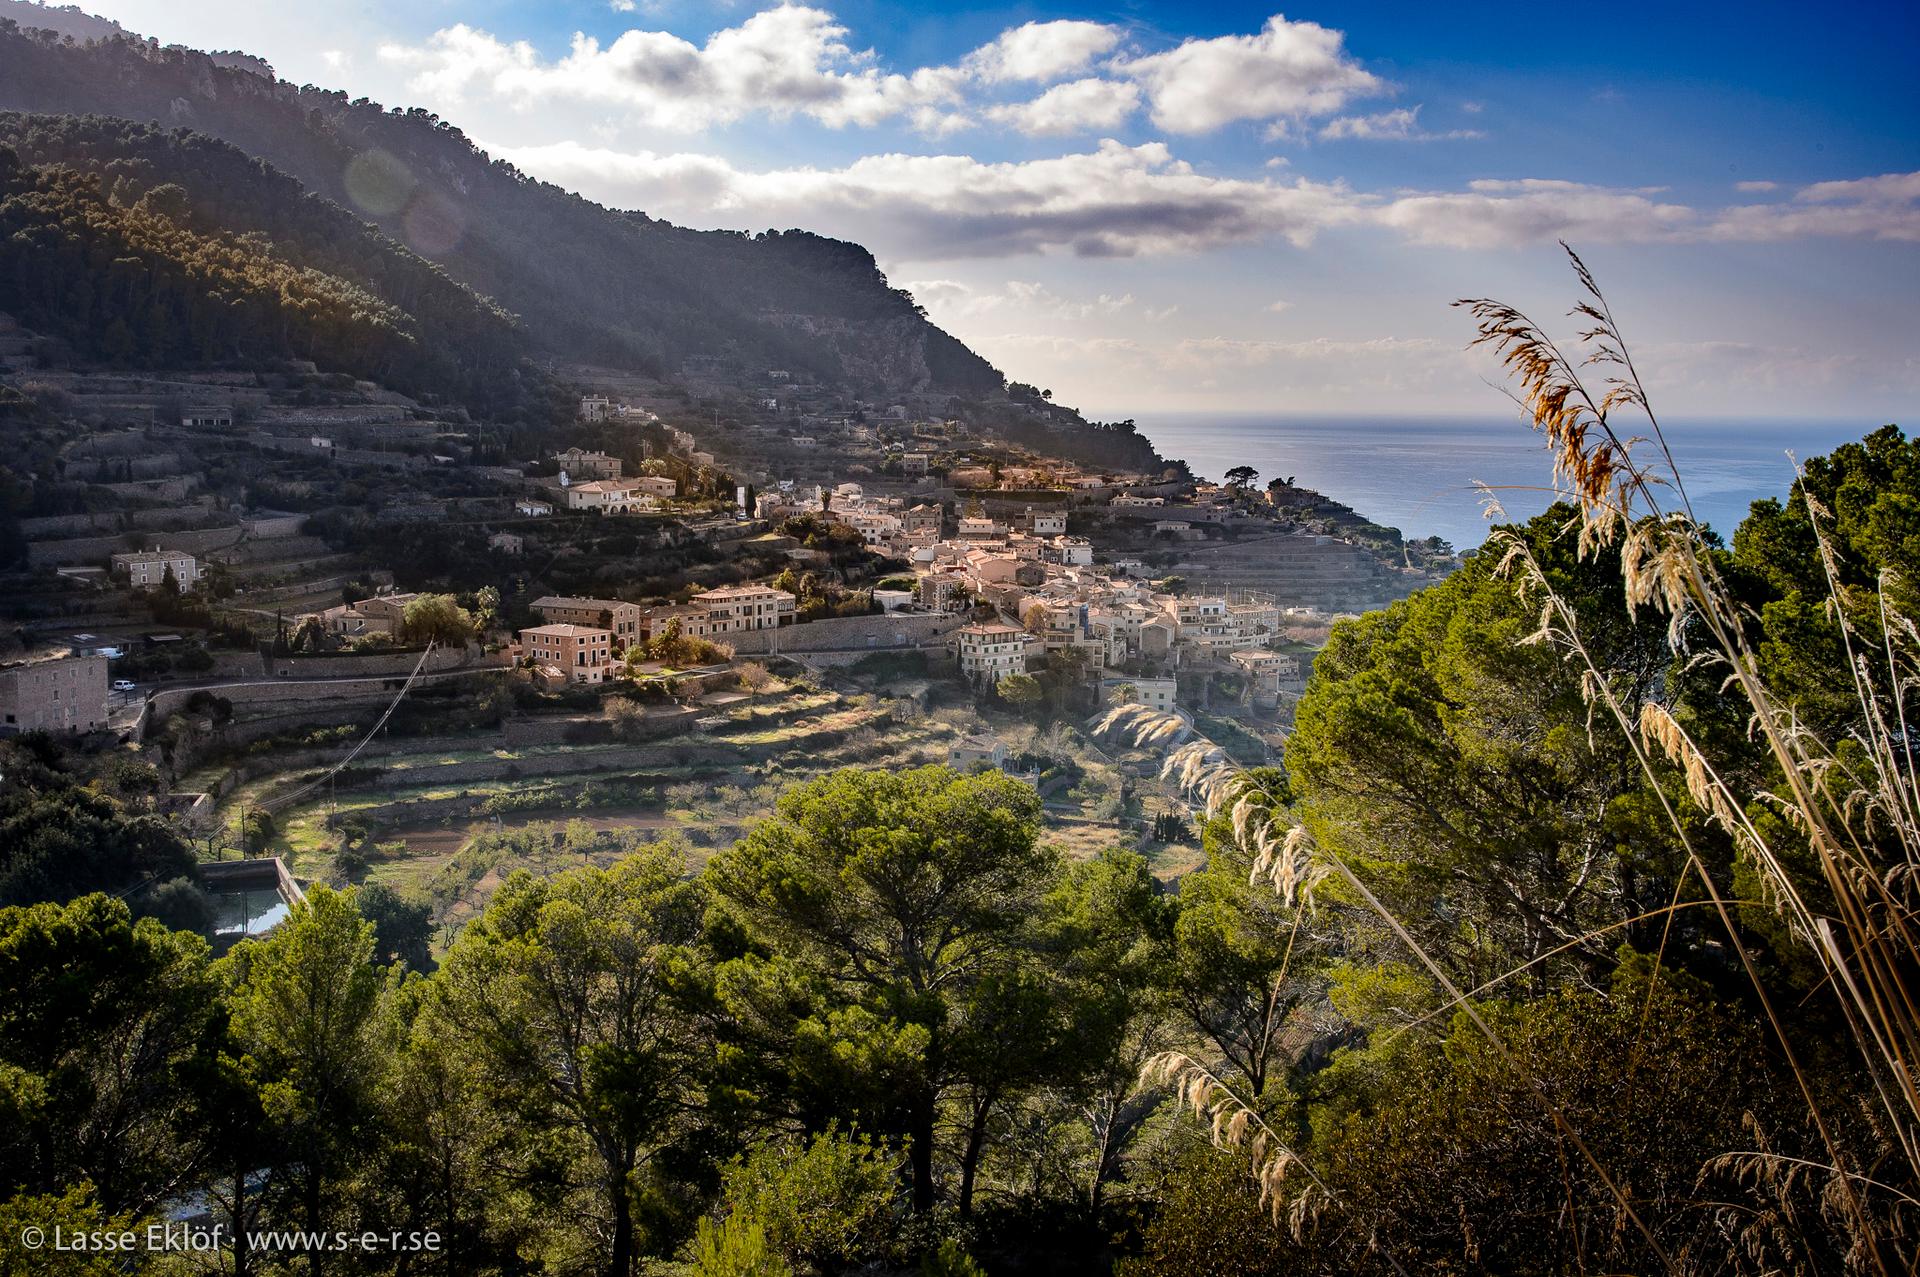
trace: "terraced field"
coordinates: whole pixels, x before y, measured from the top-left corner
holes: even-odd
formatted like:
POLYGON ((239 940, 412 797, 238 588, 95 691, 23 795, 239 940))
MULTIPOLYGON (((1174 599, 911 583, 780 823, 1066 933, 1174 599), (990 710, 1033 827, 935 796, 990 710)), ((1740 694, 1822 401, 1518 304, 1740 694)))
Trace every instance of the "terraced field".
MULTIPOLYGON (((595 713, 521 720, 487 733, 373 740, 348 768, 331 771, 357 742, 342 732, 318 744, 253 753, 196 771, 181 787, 223 794, 216 814, 233 846, 249 813, 269 811, 273 826, 264 846, 304 881, 381 883, 430 902, 443 940, 488 899, 507 873, 521 867, 541 874, 614 857, 636 841, 673 840, 696 869, 764 815, 787 787, 844 765, 896 768, 946 761, 952 743, 985 728, 1035 743, 1011 721, 986 722, 971 711, 920 712, 909 702, 862 690, 788 684, 749 698, 713 695, 687 706, 655 705, 620 722, 595 713), (501 847, 568 847, 568 851, 502 854, 501 847)), ((1138 833, 1139 802, 1116 804, 1115 793, 1152 782, 1122 779, 1126 769, 1087 742, 1070 773, 1042 783, 1050 838, 1069 856, 1086 857, 1117 843, 1141 846, 1163 878, 1175 878, 1198 860, 1198 846, 1151 844, 1138 833)))
POLYGON ((556 824, 677 839, 697 866, 713 848, 730 842, 769 809, 780 791, 815 774, 847 765, 900 767, 944 760, 955 731, 937 721, 897 722, 887 701, 817 689, 788 687, 758 696, 677 710, 676 735, 621 739, 599 717, 586 715, 552 725, 577 743, 502 745, 502 734, 373 741, 351 766, 328 776, 351 742, 209 766, 187 778, 181 787, 224 792, 216 815, 234 844, 249 812, 271 810, 274 830, 262 850, 281 855, 298 878, 310 881, 375 881, 434 898, 438 920, 453 925, 484 901, 509 865, 473 866, 460 859, 477 834, 556 824))

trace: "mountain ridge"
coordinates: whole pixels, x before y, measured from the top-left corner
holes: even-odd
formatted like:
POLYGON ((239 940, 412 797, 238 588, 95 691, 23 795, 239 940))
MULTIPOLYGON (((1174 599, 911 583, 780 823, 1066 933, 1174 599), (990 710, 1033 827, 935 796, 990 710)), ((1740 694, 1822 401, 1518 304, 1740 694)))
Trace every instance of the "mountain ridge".
POLYGON ((104 115, 207 134, 265 162, 368 222, 524 321, 533 349, 555 358, 582 359, 670 378, 690 356, 721 360, 743 376, 777 366, 874 396, 998 398, 1006 383, 999 370, 933 323, 905 292, 892 288, 866 248, 803 231, 696 231, 631 211, 613 210, 519 172, 476 148, 456 126, 423 109, 385 109, 367 99, 272 78, 268 64, 244 54, 212 54, 160 44, 116 30, 84 40, 31 24, 57 14, 68 27, 85 16, 12 0, 0 0, 0 109, 37 114, 104 115))

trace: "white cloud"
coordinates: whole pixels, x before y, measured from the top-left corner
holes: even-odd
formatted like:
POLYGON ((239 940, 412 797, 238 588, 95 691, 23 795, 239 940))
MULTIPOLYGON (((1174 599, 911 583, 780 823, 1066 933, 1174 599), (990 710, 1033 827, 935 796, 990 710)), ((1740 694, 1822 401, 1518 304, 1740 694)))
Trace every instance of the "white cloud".
POLYGON ((1648 376, 1661 382, 1680 383, 1697 388, 1710 386, 1725 389, 1788 391, 1843 385, 1890 384, 1889 372, 1874 353, 1855 351, 1825 352, 1796 347, 1728 340, 1654 342, 1636 346, 1633 354, 1648 376))
POLYGON ((1626 188, 1606 188, 1582 182, 1563 179, 1522 178, 1518 179, 1476 179, 1469 182, 1468 187, 1471 191, 1486 194, 1588 193, 1602 191, 1617 190, 1621 193, 1648 195, 1661 193, 1669 188, 1661 186, 1626 188))
POLYGON ((565 58, 547 61, 527 42, 506 43, 490 33, 460 24, 435 32, 423 46, 383 45, 381 59, 411 71, 409 87, 453 103, 483 91, 526 109, 561 99, 628 109, 643 124, 681 131, 696 131, 759 111, 777 117, 801 114, 831 126, 872 125, 893 116, 958 100, 959 74, 949 68, 925 68, 909 76, 877 70, 871 51, 857 51, 846 43, 847 30, 827 11, 799 5, 785 5, 755 14, 736 27, 721 29, 699 46, 666 32, 629 30, 607 45, 577 32, 565 58))
MULTIPOLYGON (((620 109, 635 123, 689 134, 761 113, 774 118, 805 116, 832 127, 869 127, 901 117, 922 133, 940 136, 974 124, 966 99, 982 85, 1026 82, 1047 83, 1082 69, 1117 46, 1121 31, 1105 24, 1075 21, 1026 23, 969 54, 959 66, 926 66, 904 73, 882 69, 873 51, 853 48, 847 28, 826 9, 785 3, 715 32, 699 45, 666 31, 629 29, 607 44, 577 32, 566 55, 548 59, 526 41, 508 42, 485 30, 459 23, 434 32, 422 45, 384 44, 378 51, 383 62, 408 74, 407 88, 451 107, 487 95, 523 113, 564 102, 620 109)), ((1056 86, 1029 102, 989 106, 983 116, 1029 133, 1052 134, 1116 129, 1137 108, 1140 92, 1135 84, 1093 78, 1056 86)), ((651 9, 650 0, 611 0, 620 12, 651 9)))
POLYGON ((1361 389, 1377 397, 1383 392, 1443 388, 1462 398, 1486 393, 1481 379, 1491 373, 1485 355, 1463 350, 1460 341, 1402 335, 1367 339, 1256 340, 1216 335, 1196 335, 1173 340, 1078 334, 1043 327, 997 333, 969 334, 969 341, 988 355, 1046 375, 1054 386, 1086 386, 1062 392, 1083 401, 1096 385, 1108 395, 1124 386, 1123 402, 1163 400, 1190 411, 1197 388, 1239 394, 1253 392, 1271 396, 1277 389, 1308 391, 1340 400, 1361 389))
POLYGON ((1735 183, 1734 190, 1745 193, 1759 193, 1770 192, 1778 189, 1778 183, 1770 180, 1749 180, 1735 183))
MULTIPOLYGON (((892 71, 872 51, 852 45, 848 28, 826 8, 786 2, 714 32, 700 45, 665 30, 628 29, 609 43, 576 31, 565 55, 547 56, 527 41, 510 41, 465 23, 444 27, 417 44, 386 43, 378 51, 383 63, 406 76, 407 88, 445 109, 487 96, 522 113, 567 102, 624 111, 630 123, 682 132, 697 132, 754 115, 807 117, 832 127, 873 126, 897 118, 936 136, 983 120, 1039 135, 1116 130, 1148 99, 1156 126, 1181 134, 1205 133, 1240 120, 1265 122, 1273 140, 1289 134, 1289 124, 1336 114, 1354 100, 1384 92, 1390 87, 1348 54, 1340 30, 1274 16, 1255 34, 1189 40, 1177 47, 1136 57, 1120 25, 1078 20, 1031 22, 1008 29, 953 64, 892 71), (1052 85, 1030 102, 997 101, 1010 85, 1052 85), (1088 74, 1104 58, 1105 75, 1088 74)), ((617 13, 654 13, 662 0, 608 0, 617 13)), ((1391 131, 1393 112, 1358 118, 1342 127, 1391 131)), ((1412 136, 1401 132, 1355 132, 1352 136, 1412 136)))
POLYGON ((1044 159, 990 163, 965 155, 872 154, 841 168, 798 167, 748 172, 717 156, 618 151, 574 142, 496 151, 530 173, 613 204, 699 225, 757 229, 770 225, 804 225, 860 240, 890 259, 912 262, 1064 252, 1084 256, 1140 256, 1200 251, 1279 238, 1304 248, 1326 231, 1359 227, 1385 228, 1416 244, 1472 250, 1526 247, 1561 239, 1581 243, 1729 240, 1763 242, 1813 235, 1920 241, 1920 203, 1904 194, 1920 188, 1920 174, 1818 184, 1788 202, 1703 209, 1661 197, 1660 188, 1613 189, 1558 179, 1482 179, 1461 190, 1384 195, 1355 191, 1344 183, 1212 176, 1178 160, 1164 142, 1129 146, 1108 139, 1091 151, 1044 159))
POLYGON ((1189 251, 1278 237, 1304 245, 1324 228, 1357 222, 1364 216, 1353 194, 1341 185, 1213 177, 1197 173, 1160 142, 1131 147, 1107 140, 1094 151, 1032 161, 987 163, 968 156, 873 155, 839 169, 795 168, 748 173, 715 156, 622 152, 569 141, 548 146, 499 149, 496 154, 532 174, 614 204, 703 225, 803 224, 859 239, 885 256, 921 261, 1059 251, 1085 256, 1123 256, 1189 251))
POLYGON ((1265 309, 1270 312, 1275 314, 1282 313, 1292 308, 1293 303, 1285 299, 1277 299, 1268 305, 1265 309))
POLYGON ((993 106, 984 111, 985 117, 1031 136, 1082 134, 1090 131, 1118 129, 1139 105, 1139 88, 1132 83, 1090 78, 1057 85, 1029 102, 993 106))
POLYGON ((1466 192, 1401 196, 1374 211, 1374 220, 1418 243, 1465 249, 1499 248, 1562 239, 1579 242, 1668 239, 1696 230, 1700 220, 1697 211, 1681 204, 1658 203, 1643 194, 1553 180, 1525 179, 1517 182, 1499 181, 1474 182, 1466 192))
POLYGON ((1062 20, 1029 23, 1002 32, 994 41, 970 53, 962 64, 969 72, 988 82, 1016 81, 1049 82, 1085 69, 1094 59, 1115 49, 1121 37, 1120 28, 1090 21, 1062 20))
POLYGON ((1372 219, 1421 243, 1460 248, 1496 248, 1560 239, 1579 242, 1723 241, 1766 242, 1815 237, 1838 237, 1920 242, 1920 172, 1818 183, 1799 190, 1792 201, 1740 205, 1708 210, 1655 199, 1666 187, 1608 188, 1555 179, 1489 179, 1470 182, 1467 192, 1403 195, 1373 210, 1372 219))
POLYGON ((1821 203, 1856 200, 1878 204, 1912 204, 1920 201, 1920 171, 1901 174, 1889 174, 1859 179, 1819 182, 1801 189, 1795 196, 1801 201, 1821 203))
POLYGON ((1090 297, 1067 297, 1036 281, 1011 280, 997 287, 977 287, 949 279, 909 280, 898 284, 926 308, 935 322, 950 329, 978 333, 987 322, 1043 321, 1052 332, 1059 333, 1092 324, 1104 327, 1138 316, 1147 323, 1159 324, 1179 311, 1177 304, 1159 308, 1138 306, 1132 293, 1103 293, 1090 297))
POLYGON ((1343 33, 1311 22, 1291 22, 1276 14, 1257 35, 1189 40, 1172 50, 1114 63, 1115 70, 1144 84, 1152 104, 1152 118, 1158 126, 1182 134, 1204 133, 1240 120, 1270 120, 1328 115, 1343 109, 1353 99, 1380 94, 1387 86, 1345 52, 1343 33))
POLYGON ((1350 360, 1460 358, 1460 345, 1427 338, 1388 337, 1360 340, 1312 339, 1296 341, 1253 340, 1214 336, 1183 339, 1165 347, 1164 364, 1175 369, 1199 369, 1233 367, 1257 367, 1286 362, 1328 363, 1350 360))
POLYGON ((1851 237, 1920 243, 1920 170, 1909 173, 1820 182, 1799 189, 1791 201, 1741 205, 1723 211, 1709 230, 1710 239, 1769 242, 1808 237, 1851 237))
POLYGON ((1419 126, 1418 117, 1421 107, 1417 106, 1361 116, 1343 116, 1332 119, 1319 130, 1319 137, 1329 140, 1345 139, 1421 141, 1477 139, 1485 135, 1477 130, 1455 130, 1437 133, 1424 130, 1419 126))

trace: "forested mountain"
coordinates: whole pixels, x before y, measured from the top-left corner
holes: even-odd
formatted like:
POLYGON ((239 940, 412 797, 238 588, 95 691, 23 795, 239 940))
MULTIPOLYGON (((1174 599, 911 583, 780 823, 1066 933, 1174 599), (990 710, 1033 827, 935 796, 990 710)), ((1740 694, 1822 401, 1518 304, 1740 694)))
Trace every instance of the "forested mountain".
POLYGON ((75 115, 108 115, 211 135, 271 164, 444 268, 448 275, 520 316, 539 351, 658 374, 675 372, 689 356, 717 357, 747 372, 778 366, 874 393, 993 393, 1003 382, 992 366, 926 320, 909 295, 891 287, 866 249, 801 231, 746 233, 687 230, 635 212, 614 211, 521 173, 477 150, 455 126, 424 110, 389 110, 367 100, 274 79, 251 60, 174 48, 122 35, 80 42, 42 28, 47 9, 0 0, 0 109, 75 115))
POLYGON ((549 382, 526 360, 527 337, 510 315, 337 205, 307 193, 296 180, 218 140, 110 118, 0 115, 0 297, 32 327, 59 336, 90 357, 145 366, 240 363, 279 358, 306 359, 418 395, 450 399, 499 416, 538 402, 549 382))

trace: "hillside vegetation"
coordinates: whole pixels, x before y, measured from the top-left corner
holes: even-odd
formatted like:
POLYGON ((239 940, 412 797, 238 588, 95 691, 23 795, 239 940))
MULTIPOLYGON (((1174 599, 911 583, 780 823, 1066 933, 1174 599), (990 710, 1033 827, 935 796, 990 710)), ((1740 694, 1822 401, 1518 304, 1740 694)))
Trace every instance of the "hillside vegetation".
POLYGON ((32 5, 0 6, 0 109, 78 115, 101 114, 189 129, 222 139, 281 170, 439 264, 449 275, 520 316, 539 351, 662 375, 695 355, 748 371, 783 368, 874 393, 998 394, 1003 381, 995 368, 926 320, 910 296, 891 287, 865 248, 800 231, 742 233, 687 230, 636 212, 617 212, 532 178, 478 151, 458 128, 423 110, 395 111, 339 92, 287 84, 262 73, 259 62, 168 47, 121 35, 84 43, 24 25, 43 12, 32 5))
MULTIPOLYGON (((1115 849, 1075 862, 1044 838, 1039 795, 1000 774, 848 767, 790 788, 765 817, 697 863, 685 846, 579 824, 490 831, 475 843, 506 880, 433 966, 426 901, 377 882, 342 895, 318 887, 285 927, 214 962, 197 938, 158 926, 190 884, 121 901, 72 891, 179 872, 179 850, 143 815, 139 772, 83 789, 25 742, 0 749, 24 783, 0 842, 0 916, 0 1067, 22 1080, 0 1167, 11 1219, 35 1226, 149 1216, 183 1185, 226 1201, 239 1153, 257 1218, 284 1226, 434 1228, 448 1245, 407 1272, 908 1273, 1256 1274, 1442 1272, 1896 1273, 1914 1269, 1915 1186, 1898 1071, 1880 1072, 1806 937, 1841 897, 1817 866, 1821 835, 1779 815, 1787 777, 1749 729, 1748 701, 1701 662, 1705 620, 1631 608, 1633 547, 1577 544, 1582 512, 1566 503, 1499 538, 1442 584, 1337 628, 1309 683, 1283 769, 1238 770, 1200 744, 1171 762, 1209 803, 1202 866, 1165 894, 1139 854, 1115 849), (1714 769, 1651 754, 1602 715, 1613 697, 1684 729, 1714 769), (114 970, 83 1024, 61 1013, 60 982, 114 970), (141 1041, 152 1060, 130 1093, 113 1044, 141 1041), (80 858, 69 825, 100 847, 80 858)), ((1912 678, 1904 578, 1920 448, 1891 427, 1811 464, 1791 503, 1760 502, 1713 568, 1737 602, 1765 695, 1841 759, 1824 781, 1864 865, 1900 866, 1907 820, 1874 808, 1865 748, 1912 678), (1898 684, 1868 661, 1850 690, 1835 654, 1850 640, 1897 651, 1898 684), (1848 589, 1840 610, 1820 607, 1827 570, 1848 589)), ((1886 872, 1884 892, 1903 901, 1912 876, 1886 872)))
POLYGON ((421 396, 443 398, 499 415, 515 409, 544 379, 526 359, 527 339, 512 317, 415 254, 273 168, 213 139, 102 117, 0 116, 0 303, 33 328, 59 336, 84 355, 122 365, 162 367, 190 364, 245 366, 296 357, 421 396))

